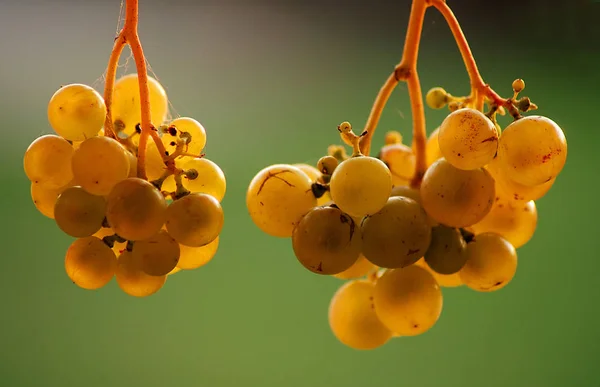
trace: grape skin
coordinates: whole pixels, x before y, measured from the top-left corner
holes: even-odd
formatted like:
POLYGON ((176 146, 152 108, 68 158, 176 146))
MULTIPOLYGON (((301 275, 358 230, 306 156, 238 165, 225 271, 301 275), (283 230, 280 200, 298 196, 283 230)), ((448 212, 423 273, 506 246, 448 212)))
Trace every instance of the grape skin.
POLYGON ((175 127, 177 131, 175 136, 168 134, 163 135, 162 141, 170 155, 175 152, 178 139, 181 140, 181 133, 185 132, 191 137, 191 141, 183 147, 183 151, 188 154, 195 156, 199 156, 206 145, 207 139, 205 128, 196 120, 190 117, 180 117, 170 122, 169 127, 175 127), (171 145, 174 141, 175 145, 171 145))
POLYGON ((466 244, 461 234, 460 230, 440 225, 432 229, 432 234, 431 243, 424 257, 425 261, 432 270, 440 274, 448 275, 458 273, 465 264, 468 256, 465 254, 466 244))
POLYGON ((556 177, 542 184, 533 186, 526 186, 518 183, 511 180, 501 168, 498 156, 484 168, 491 174, 495 181, 496 185, 496 189, 498 196, 503 196, 511 200, 516 201, 526 202, 530 200, 537 200, 546 195, 556 180, 556 177))
POLYGON ((415 172, 416 164, 416 159, 412 148, 400 143, 385 145, 381 149, 379 158, 388 166, 392 175, 392 181, 393 185, 408 185, 415 172))
POLYGON ((117 266, 117 259, 113 251, 101 240, 92 236, 87 237, 75 240, 70 246, 67 251, 65 259, 65 270, 70 279, 78 286, 84 289, 91 290, 99 289, 109 283, 115 274, 117 266))
POLYGON ((195 269, 203 266, 210 262, 215 255, 218 249, 220 237, 218 237, 206 245, 199 247, 191 247, 183 245, 180 245, 180 253, 179 260, 177 264, 177 268, 187 270, 195 269))
POLYGON ((73 178, 73 174, 71 168, 71 163, 74 151, 72 145, 64 139, 55 135, 45 135, 37 138, 30 144, 24 155, 24 169, 27 176, 30 181, 48 189, 58 189, 68 184, 73 178))
POLYGON ((344 280, 354 279, 366 276, 370 273, 375 271, 378 267, 367 260, 361 253, 359 257, 353 265, 344 271, 333 275, 336 278, 344 280))
POLYGON ((68 188, 57 198, 54 209, 54 216, 57 224, 61 230, 72 237, 81 238, 92 235, 102 228, 102 224, 105 217, 106 205, 104 197, 93 195, 78 186, 68 188))
POLYGON ((119 257, 116 273, 116 281, 120 289, 128 295, 136 297, 145 297, 156 293, 165 285, 167 275, 155 276, 146 274, 142 269, 142 263, 140 257, 135 255, 131 252, 127 251, 123 251, 119 257))
POLYGON ((183 186, 192 192, 208 194, 216 198, 219 202, 224 198, 226 190, 226 179, 224 174, 220 167, 215 163, 205 158, 194 158, 186 161, 181 167, 184 171, 195 170, 198 175, 195 179, 191 179, 185 176, 182 178, 183 186))
POLYGON ((440 287, 445 287, 450 288, 459 287, 463 285, 462 281, 460 278, 460 271, 456 273, 448 275, 439 274, 432 270, 426 263, 424 257, 415 263, 415 265, 420 267, 428 271, 436 280, 440 287))
POLYGON ((427 167, 431 166, 433 163, 443 157, 439 145, 439 127, 432 132, 428 138, 426 145, 426 161, 427 167))
POLYGON ((212 196, 205 194, 192 193, 171 203, 166 210, 166 228, 170 235, 180 244, 192 247, 198 247, 203 246, 211 242, 219 236, 224 222, 224 217, 222 208, 218 201, 212 196))
POLYGON ((147 239, 135 242, 132 252, 133 258, 141 263, 141 269, 147 274, 153 276, 161 276, 166 275, 176 267, 179 260, 180 252, 179 244, 164 230, 160 230, 157 234, 147 239))

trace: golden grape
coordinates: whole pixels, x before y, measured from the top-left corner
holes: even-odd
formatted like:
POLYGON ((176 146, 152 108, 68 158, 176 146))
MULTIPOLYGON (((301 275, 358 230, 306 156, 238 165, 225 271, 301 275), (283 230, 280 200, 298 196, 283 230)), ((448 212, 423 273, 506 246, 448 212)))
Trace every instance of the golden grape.
POLYGON ((172 121, 169 125, 169 129, 173 128, 177 129, 175 131, 169 130, 170 131, 162 136, 162 141, 170 155, 176 150, 177 145, 177 141, 183 141, 188 143, 183 146, 183 152, 198 157, 201 155, 207 140, 205 128, 195 119, 188 117, 181 117, 172 121))
POLYGON ((78 286, 84 289, 93 290, 98 289, 106 285, 114 276, 117 266, 117 259, 113 251, 101 240, 93 236, 89 236, 74 241, 67 250, 65 260, 65 270, 70 279, 78 286))
POLYGON ((226 179, 224 173, 217 164, 205 158, 192 158, 187 160, 182 164, 181 168, 189 174, 183 177, 182 180, 184 187, 192 192, 203 193, 208 194, 214 197, 220 202, 224 197, 226 190, 226 179), (191 174, 189 173, 195 171, 195 173, 191 174))
POLYGON ((180 245, 180 256, 177 265, 178 268, 188 270, 195 269, 205 265, 214 257, 218 249, 220 237, 216 237, 212 242, 200 247, 191 247, 183 245, 180 245))
POLYGON ((500 165, 499 159, 497 156, 492 162, 485 167, 495 180, 497 194, 501 195, 516 201, 523 201, 536 200, 541 198, 548 192, 555 182, 556 178, 553 178, 547 182, 533 186, 526 186, 513 181, 508 177, 500 165))
POLYGON ((128 251, 123 251, 119 257, 116 273, 116 280, 119 287, 127 294, 136 297, 145 297, 154 294, 164 286, 167 277, 166 275, 156 276, 149 275, 143 272, 141 258, 128 251))
POLYGON ((439 87, 434 87, 427 92, 426 97, 426 102, 428 106, 434 109, 440 109, 444 107, 449 101, 447 92, 443 88, 439 87))
POLYGON ((34 140, 29 146, 24 155, 24 169, 27 176, 30 181, 48 189, 58 189, 63 187, 70 183, 73 178, 73 174, 71 168, 71 163, 74 151, 72 145, 64 139, 55 135, 44 135, 34 140))
POLYGON ((365 255, 360 254, 356 262, 350 267, 344 271, 333 275, 336 278, 345 280, 358 278, 363 277, 376 270, 377 266, 368 261, 364 256, 365 255))
POLYGON ((129 172, 128 177, 137 177, 137 157, 132 153, 128 151, 125 152, 125 153, 129 161, 129 172))
POLYGON ((45 216, 49 218, 54 219, 54 207, 57 199, 60 194, 66 189, 74 185, 74 180, 72 182, 63 187, 55 189, 51 188, 47 188, 38 183, 31 183, 31 194, 32 200, 37 209, 45 216))
MULTIPOLYGON (((321 182, 322 175, 320 171, 315 167, 308 164, 304 164, 292 164, 296 167, 305 173, 310 179, 312 183, 321 182)), ((331 199, 329 192, 325 192, 320 198, 317 198, 317 205, 321 206, 327 204, 331 199)))
POLYGON ((429 168, 432 164, 436 161, 443 157, 439 145, 439 126, 431 133, 427 141, 426 146, 426 163, 429 168))
POLYGON ((445 275, 437 273, 430 268, 425 261, 424 258, 422 258, 414 264, 427 270, 436 280, 441 287, 447 287, 449 288, 462 286, 463 284, 460 278, 460 271, 449 275, 445 275))
POLYGON ((415 172, 416 163, 416 159, 412 148, 400 143, 386 145, 381 148, 379 158, 387 165, 391 172, 393 185, 408 185, 415 172))
MULTIPOLYGON (((115 233, 110 227, 103 227, 92 236, 102 239, 105 237, 111 237, 116 234, 115 233)), ((117 257, 118 259, 120 255, 126 248, 127 243, 125 242, 121 242, 115 241, 113 245, 112 249, 117 257)))
POLYGON ((164 230, 160 230, 158 233, 147 239, 136 241, 133 246, 132 253, 135 259, 140 261, 142 270, 147 274, 153 276, 161 276, 166 275, 176 267, 179 260, 180 252, 179 244, 164 230))
POLYGON ((466 244, 459 229, 439 225, 433 228, 432 231, 431 243, 424 257, 425 261, 432 270, 438 273, 447 275, 451 274, 458 273, 465 263, 467 258, 465 251, 466 244))
POLYGON ((57 224, 61 230, 72 237, 81 238, 92 235, 102 228, 102 224, 105 217, 106 205, 105 197, 90 194, 80 186, 74 186, 64 190, 56 200, 54 210, 54 217, 57 224))
POLYGON ((174 201, 167 207, 165 225, 170 235, 180 244, 192 247, 198 247, 206 245, 218 237, 223 226, 224 220, 224 216, 222 208, 218 201, 212 196, 205 194, 192 193, 174 201))
POLYGON ((151 139, 147 144, 145 156, 145 160, 146 174, 149 181, 155 180, 161 177, 166 171, 166 167, 162 156, 159 152, 155 142, 151 139))

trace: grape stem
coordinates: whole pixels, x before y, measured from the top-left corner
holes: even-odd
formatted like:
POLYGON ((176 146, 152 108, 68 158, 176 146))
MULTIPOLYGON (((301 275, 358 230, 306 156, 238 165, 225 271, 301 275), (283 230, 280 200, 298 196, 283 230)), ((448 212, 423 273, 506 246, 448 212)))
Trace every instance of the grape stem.
POLYGON ((139 19, 138 6, 139 0, 126 0, 126 15, 124 25, 115 39, 107 68, 104 95, 107 112, 104 130, 106 135, 112 138, 118 139, 113 128, 112 111, 112 104, 116 74, 119 60, 125 45, 129 45, 134 57, 138 76, 141 110, 141 131, 138 148, 137 176, 143 179, 147 179, 145 167, 146 145, 150 136, 154 142, 163 159, 168 170, 172 171, 175 167, 174 160, 167 157, 165 147, 151 121, 151 115, 146 61, 138 33, 138 23, 139 19))
POLYGON ((426 125, 422 92, 417 70, 418 53, 425 14, 427 9, 431 6, 435 7, 443 16, 452 33, 462 57, 470 80, 471 92, 469 99, 473 101, 477 110, 482 110, 484 101, 487 97, 494 105, 509 107, 510 101, 502 98, 487 84, 483 81, 468 43, 457 19, 445 0, 413 0, 409 20, 402 57, 392 74, 388 77, 377 95, 364 128, 365 136, 361 139, 360 150, 365 155, 369 155, 372 139, 384 108, 392 93, 401 80, 406 82, 410 100, 413 123, 413 135, 412 146, 416 157, 415 173, 411 181, 411 187, 418 187, 426 170, 426 144, 427 140, 426 125))

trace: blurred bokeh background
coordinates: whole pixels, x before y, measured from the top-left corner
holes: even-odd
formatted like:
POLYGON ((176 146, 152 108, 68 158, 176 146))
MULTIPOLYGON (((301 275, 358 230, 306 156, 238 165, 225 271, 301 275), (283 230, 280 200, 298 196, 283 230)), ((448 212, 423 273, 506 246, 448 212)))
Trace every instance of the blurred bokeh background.
MULTIPOLYGON (((3 198, 0 202, 2 257, 0 276, 0 386, 21 387, 287 386, 541 387, 600 386, 597 362, 600 352, 598 200, 598 92, 600 84, 600 3, 591 0, 521 1, 517 4, 482 1, 447 0, 461 22, 484 77, 500 94, 507 96, 514 78, 526 80, 525 94, 540 106, 539 113, 550 117, 563 127, 570 147, 566 167, 549 194, 538 202, 539 224, 534 240, 519 250, 519 271, 510 285, 498 292, 484 295, 462 288, 444 290, 444 310, 438 324, 423 336, 395 339, 376 351, 360 352, 346 348, 332 336, 327 323, 328 302, 342 281, 310 274, 295 260, 289 240, 267 237, 252 224, 245 207, 245 189, 256 171, 273 163, 315 163, 331 143, 340 143, 335 126, 345 120, 362 127, 378 89, 400 58, 410 6, 409 0, 356 2, 330 1, 141 1, 140 34, 151 68, 167 90, 176 115, 193 116, 204 124, 208 132, 207 157, 221 165, 228 179, 228 192, 223 202, 226 220, 217 257, 202 269, 175 274, 159 293, 143 300, 123 295, 114 281, 99 291, 83 291, 71 283, 64 272, 63 256, 71 240, 33 207, 22 165, 22 154, 34 137, 51 132, 46 115, 47 100, 61 84, 80 82, 103 88, 102 78, 117 28, 121 0, 57 1, 0 0, 0 115, 4 133, 0 146, 3 198)), ((468 94, 468 79, 451 35, 441 16, 431 9, 426 17, 419 66, 423 89, 441 85, 454 95, 468 94)), ((395 129, 411 140, 410 107, 405 85, 400 85, 387 106, 374 143, 381 146, 384 131, 395 129)), ((448 112, 426 110, 430 133, 448 112)), ((131 60, 119 73, 135 71, 131 60)))

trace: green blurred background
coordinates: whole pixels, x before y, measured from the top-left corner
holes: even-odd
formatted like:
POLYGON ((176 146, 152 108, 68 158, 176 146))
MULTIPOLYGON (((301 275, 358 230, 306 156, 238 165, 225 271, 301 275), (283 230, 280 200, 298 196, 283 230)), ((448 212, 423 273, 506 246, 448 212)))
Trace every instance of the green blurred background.
MULTIPOLYGON (((481 294, 463 288, 444 290, 444 311, 437 325, 421 337, 395 339, 376 351, 360 352, 343 347, 332 335, 326 322, 329 299, 342 282, 308 273, 294 258, 290 241, 266 236, 251 223, 244 202, 246 186, 257 171, 272 163, 316 162, 330 144, 340 142, 335 126, 345 120, 362 127, 379 87, 399 60, 410 6, 409 1, 317 2, 141 1, 140 35, 151 67, 168 92, 176 114, 196 117, 208 130, 207 157, 220 164, 228 177, 228 192, 223 204, 227 217, 218 254, 207 267, 174 275, 157 295, 139 300, 121 293, 114 281, 99 291, 83 291, 70 282, 63 269, 63 255, 72 240, 34 209, 22 165, 22 154, 33 138, 51 131, 46 118, 46 103, 59 85, 81 81, 102 88, 102 77, 115 34, 120 7, 119 1, 0 1, 0 115, 6 136, 0 143, 1 173, 4 190, 1 204, 3 257, 0 284, 0 387, 56 386, 72 387, 237 386, 470 386, 599 386, 600 324, 598 206, 598 88, 600 84, 600 4, 592 1, 522 1, 500 5, 495 2, 448 0, 463 25, 485 80, 506 97, 515 78, 526 79, 526 94, 540 106, 539 113, 551 117, 564 128, 569 144, 568 163, 551 192, 538 203, 539 225, 534 239, 519 251, 519 269, 512 283, 497 293, 481 294)), ((425 21, 419 68, 424 91, 439 84, 455 95, 468 94, 468 81, 458 52, 443 19, 432 9, 425 21)), ((410 141, 410 108, 405 86, 401 84, 388 104, 375 140, 381 146, 384 131, 397 128, 410 141)), ((426 110, 430 133, 447 112, 426 110)), ((132 60, 120 73, 134 71, 132 60)))

